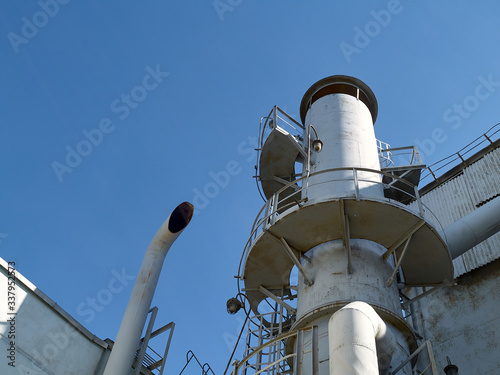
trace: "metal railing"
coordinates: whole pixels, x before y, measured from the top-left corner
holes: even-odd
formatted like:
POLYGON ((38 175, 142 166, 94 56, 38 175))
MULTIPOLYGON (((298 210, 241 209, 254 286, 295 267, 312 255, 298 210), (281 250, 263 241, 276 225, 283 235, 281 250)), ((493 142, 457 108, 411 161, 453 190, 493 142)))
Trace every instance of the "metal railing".
POLYGON ((274 106, 270 112, 268 116, 262 118, 261 123, 259 130, 259 148, 261 148, 264 142, 267 137, 268 132, 278 126, 295 136, 301 137, 303 136, 304 126, 293 118, 280 108, 278 106, 274 106), (266 119, 263 124, 262 125, 262 120, 266 119))
MULTIPOLYGON (((272 312, 263 313, 249 318, 247 338, 247 347, 252 347, 252 339, 259 338, 257 339, 277 337, 289 329, 289 327, 283 323, 291 317, 284 311, 282 307, 276 304, 272 312)), ((254 346, 261 345, 258 344, 254 346)))
MULTIPOLYGON (((360 188, 360 183, 368 183, 371 185, 380 185, 386 189, 392 189, 397 191, 417 202, 418 214, 423 218, 424 214, 432 216, 433 221, 438 227, 438 231, 442 231, 443 227, 438 218, 423 203, 420 197, 418 187, 404 179, 387 172, 363 168, 336 168, 313 173, 308 176, 304 176, 285 185, 272 196, 261 208, 252 226, 249 238, 246 243, 239 264, 237 282, 238 290, 240 291, 241 274, 243 262, 248 251, 252 246, 255 240, 265 229, 274 224, 279 217, 285 215, 287 210, 297 206, 302 206, 308 199, 307 195, 308 183, 304 181, 309 178, 323 174, 334 174, 339 171, 350 171, 351 175, 347 178, 333 178, 323 182, 348 182, 352 183, 354 193, 349 197, 343 198, 353 198, 357 200, 365 198, 374 198, 371 195, 365 196, 360 188), (294 184, 298 184, 302 183, 300 189, 287 196, 280 196, 281 193, 294 184), (394 185, 394 180, 400 181, 403 186, 409 186, 413 194, 403 190, 394 185), (392 182, 388 183, 382 182, 384 176, 390 177, 392 182), (363 176, 372 174, 374 178, 367 178, 363 176)), ((396 204, 400 203, 396 201, 390 200, 396 204)))
MULTIPOLYGON (((240 361, 234 359, 232 375, 247 375, 251 374, 258 375, 264 373, 268 375, 276 375, 293 373, 299 375, 303 374, 304 355, 310 355, 311 375, 317 375, 319 372, 319 350, 318 327, 316 326, 290 331, 271 338, 266 342, 261 343, 258 347, 252 348, 246 352, 246 356, 240 361), (312 331, 310 350, 304 350, 304 334, 309 331, 312 331), (290 347, 289 351, 286 350, 288 340, 295 340, 294 348, 290 347)), ((388 375, 394 375, 399 374, 402 369, 415 360, 422 354, 426 354, 420 363, 426 368, 416 370, 419 375, 426 374, 438 375, 438 373, 430 341, 426 340, 412 353, 393 370, 388 375)))
POLYGON ((260 189, 258 178, 260 174, 260 153, 267 137, 271 131, 277 127, 279 127, 286 131, 300 142, 302 142, 305 127, 294 119, 283 110, 277 106, 274 106, 268 115, 261 118, 259 127, 257 155, 255 168, 257 172, 255 176, 259 192, 263 199, 266 200, 260 189))
POLYGON ((423 166, 423 162, 416 146, 410 146, 393 148, 389 147, 379 149, 379 159, 381 162, 381 167, 387 170, 396 169, 400 169, 404 167, 413 166, 423 166))
POLYGON ((500 122, 492 127, 485 133, 474 140, 457 152, 432 164, 425 168, 421 180, 425 185, 434 181, 438 181, 438 174, 442 174, 444 168, 449 169, 460 164, 466 164, 466 159, 481 149, 493 143, 500 138, 500 122))
POLYGON ((398 373, 402 369, 411 361, 415 358, 425 349, 427 349, 427 353, 429 361, 429 364, 422 370, 418 370, 417 374, 421 375, 426 373, 427 370, 430 370, 432 375, 438 375, 437 367, 436 366, 433 353, 431 344, 429 340, 427 340, 417 349, 404 361, 397 367, 388 374, 390 375, 394 375, 398 373))
POLYGON ((279 359, 285 357, 284 351, 285 349, 284 344, 281 340, 275 341, 272 345, 266 346, 266 350, 261 348, 264 344, 283 334, 283 316, 282 310, 254 316, 249 320, 246 344, 245 357, 248 358, 243 369, 245 374, 249 368, 254 370, 256 374, 264 372, 269 375, 273 375, 286 371, 286 363, 282 364, 279 359))
POLYGON ((148 311, 150 316, 147 328, 144 337, 140 340, 139 347, 136 352, 133 366, 135 367, 134 374, 139 375, 143 366, 150 371, 157 371, 158 375, 162 375, 165 369, 165 365, 175 327, 175 323, 171 322, 158 329, 153 332, 153 327, 157 316, 158 308, 155 306, 148 311), (163 355, 156 352, 149 344, 150 340, 163 333, 169 331, 168 336, 163 355))
POLYGON ((290 331, 270 338, 265 342, 263 342, 257 347, 251 348, 246 352, 246 356, 240 361, 234 360, 232 375, 246 375, 251 374, 258 375, 264 373, 268 375, 276 375, 294 373, 298 375, 302 375, 302 368, 304 360, 304 354, 310 354, 313 370, 312 375, 318 375, 318 343, 317 326, 290 331), (313 331, 312 350, 305 352, 303 346, 303 334, 308 331, 313 331), (292 349, 289 354, 286 350, 286 345, 289 340, 296 340, 296 350, 292 349))
POLYGON ((201 371, 201 375, 206 375, 210 374, 215 375, 214 371, 212 369, 208 363, 201 364, 201 363, 195 355, 190 349, 186 354, 186 363, 182 370, 180 371, 179 375, 182 375, 185 370, 194 358, 195 361, 198 365, 201 371))
POLYGON ((334 174, 341 171, 349 171, 352 173, 350 177, 344 178, 332 178, 321 183, 344 182, 351 182, 353 187, 353 194, 349 198, 354 198, 359 201, 362 198, 373 198, 373 195, 364 196, 360 187, 364 183, 368 183, 371 185, 380 185, 385 188, 390 188, 399 191, 413 200, 417 201, 420 215, 423 216, 424 212, 424 208, 421 202, 417 186, 404 179, 386 172, 374 170, 366 168, 350 168, 346 167, 330 169, 313 173, 308 176, 304 176, 285 185, 272 196, 260 210, 253 224, 251 232, 251 238, 255 239, 260 232, 276 222, 279 216, 281 216, 285 210, 294 206, 301 205, 307 201, 307 191, 309 188, 307 183, 302 183, 303 186, 291 194, 280 198, 280 194, 284 192, 289 186, 300 183, 309 178, 324 174, 334 174), (391 178, 399 181, 410 188, 415 193, 411 194, 391 184, 381 182, 383 176, 387 176, 391 178), (295 198, 292 202, 281 205, 282 202, 290 201, 291 198, 295 198), (367 178, 366 175, 373 175, 373 178, 367 178))
POLYGON ((380 140, 376 139, 378 152, 379 154, 379 162, 381 166, 381 168, 386 168, 391 166, 394 165, 391 152, 387 151, 391 148, 389 144, 380 140))

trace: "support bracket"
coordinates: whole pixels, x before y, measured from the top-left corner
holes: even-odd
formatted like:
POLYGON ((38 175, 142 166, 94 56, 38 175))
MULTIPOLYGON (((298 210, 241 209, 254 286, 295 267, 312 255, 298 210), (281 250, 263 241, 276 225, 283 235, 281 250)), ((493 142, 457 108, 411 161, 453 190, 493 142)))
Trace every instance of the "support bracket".
POLYGON ((314 282, 312 280, 307 273, 307 272, 302 265, 287 242, 283 237, 278 237, 273 234, 269 231, 265 229, 265 232, 281 243, 285 252, 289 256, 292 261, 297 267, 299 271, 302 275, 304 279, 304 282, 309 286, 313 285, 314 282))
POLYGON ((305 150, 304 149, 303 145, 299 144, 297 140, 290 134, 288 133, 287 135, 291 142, 296 148, 304 159, 307 159, 307 154, 305 150))
POLYGON ((393 280, 396 274, 405 255, 408 248, 408 246, 411 240, 412 236, 411 236, 407 239, 402 252, 401 255, 397 261, 393 272, 389 279, 387 280, 386 285, 389 286, 393 283, 393 280))
POLYGON ((406 233, 391 246, 389 248, 382 256, 382 260, 386 261, 390 255, 391 254, 400 246, 406 241, 426 223, 425 220, 419 220, 416 224, 411 227, 406 233))
MULTIPOLYGON (((282 184, 285 186, 291 183, 291 181, 288 181, 283 178, 276 176, 274 176, 270 178, 282 184)), ((290 185, 290 187, 297 191, 301 189, 296 185, 290 185)))
POLYGON ((349 218, 347 214, 345 216, 344 214, 345 230, 344 234, 347 253, 347 271, 348 275, 353 273, 352 264, 351 247, 350 242, 350 235, 349 218))
MULTIPOLYGON (((345 215, 345 208, 344 201, 341 197, 339 200, 339 210, 340 218, 343 218, 345 215)), ((340 220, 342 235, 343 233, 342 241, 343 239, 343 245, 346 246, 345 233, 346 229, 345 228, 345 220, 340 220)))
POLYGON ((296 309, 292 307, 270 291, 261 285, 259 287, 259 291, 266 295, 266 296, 270 298, 287 310, 291 315, 296 315, 296 309))
POLYGON ((349 218, 345 211, 344 200, 340 198, 339 204, 340 214, 341 220, 342 236, 343 244, 346 249, 347 253, 347 273, 351 275, 353 271, 352 266, 351 248, 350 243, 350 233, 349 218))
POLYGON ((418 348, 404 361, 395 369, 388 374, 390 375, 394 375, 400 371, 404 367, 424 349, 426 348, 429 356, 430 364, 428 367, 431 367, 432 371, 432 374, 438 374, 433 354, 430 341, 428 340, 427 340, 418 348))
POLYGON ((447 281, 445 281, 445 282, 434 287, 422 293, 417 296, 402 303, 403 306, 405 307, 412 304, 417 301, 425 297, 433 292, 438 290, 442 288, 443 287, 452 285, 454 284, 447 281))

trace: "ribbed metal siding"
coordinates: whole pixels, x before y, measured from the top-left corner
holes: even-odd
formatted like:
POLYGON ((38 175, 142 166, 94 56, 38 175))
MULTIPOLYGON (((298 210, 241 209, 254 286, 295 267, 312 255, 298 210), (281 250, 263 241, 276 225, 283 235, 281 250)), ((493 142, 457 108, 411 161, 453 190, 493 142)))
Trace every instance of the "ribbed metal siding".
MULTIPOLYGON (((440 230, 478 208, 476 206, 500 193, 500 149, 497 148, 473 164, 464 168, 461 174, 442 184, 422 196, 422 201, 426 208, 426 218, 434 224, 440 230)), ((467 252, 453 261, 456 277, 482 266, 500 257, 500 232, 493 236, 467 252)), ((416 210, 415 201, 412 205, 416 210)))

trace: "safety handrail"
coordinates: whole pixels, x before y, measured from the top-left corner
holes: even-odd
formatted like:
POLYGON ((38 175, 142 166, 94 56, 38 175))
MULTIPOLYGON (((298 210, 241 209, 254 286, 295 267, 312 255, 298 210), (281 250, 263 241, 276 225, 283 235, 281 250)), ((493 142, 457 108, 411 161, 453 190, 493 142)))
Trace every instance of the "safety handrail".
POLYGON ((500 123, 497 123, 483 134, 475 139, 464 147, 458 151, 426 167, 421 179, 425 183, 429 183, 432 181, 438 181, 439 177, 437 177, 438 172, 444 168, 450 166, 450 164, 457 165, 463 163, 473 151, 485 143, 492 144, 498 139, 500 139, 500 123))
MULTIPOLYGON (((264 343, 248 354, 240 361, 235 360, 233 363, 233 370, 232 375, 238 375, 241 370, 246 371, 246 369, 253 367, 255 364, 249 362, 253 357, 262 353, 266 349, 271 348, 272 346, 290 338, 295 337, 301 332, 312 330, 312 326, 298 330, 289 331, 273 338, 264 343)), ((277 365, 282 362, 286 361, 290 358, 297 356, 297 353, 289 353, 291 354, 282 355, 281 357, 269 364, 264 368, 257 371, 256 374, 266 371, 270 368, 277 365)), ((262 363, 258 363, 259 366, 262 363)))
MULTIPOLYGON (((249 249, 257 237, 263 230, 263 225, 268 221, 272 223, 272 218, 278 215, 278 210, 283 213, 285 209, 291 208, 296 205, 300 205, 307 201, 307 193, 308 185, 306 179, 323 174, 332 173, 340 171, 352 171, 352 177, 348 178, 339 178, 330 180, 324 182, 329 182, 350 181, 358 187, 360 182, 368 182, 372 184, 377 184, 400 192, 405 196, 416 202, 421 217, 426 213, 432 215, 435 223, 439 226, 438 230, 442 230, 443 227, 438 218, 427 207, 422 201, 417 186, 408 181, 389 172, 382 171, 366 168, 358 168, 345 167, 341 168, 334 168, 312 173, 308 176, 304 176, 288 183, 280 189, 263 205, 254 221, 249 237, 246 243, 239 263, 238 272, 239 277, 237 279, 238 291, 240 291, 239 283, 241 280, 241 267, 249 249), (382 176, 386 176, 392 180, 396 180, 406 186, 411 188, 408 190, 415 192, 411 194, 393 184, 390 186, 382 181, 382 176), (291 186, 300 182, 304 182, 300 188, 292 193, 284 197, 279 195, 291 186), (379 181, 374 179, 359 178, 358 172, 368 172, 380 176, 379 181), (299 200, 290 202, 283 206, 278 205, 280 202, 284 202, 304 191, 306 191, 305 196, 299 200), (272 203, 272 199, 277 199, 280 197, 279 201, 272 203)), ((354 189, 358 192, 354 198, 359 199, 364 197, 359 193, 359 189, 354 189)), ((399 202, 392 200, 396 204, 400 204, 399 202)))
POLYGON ((433 375, 438 375, 438 373, 435 361, 432 350, 431 341, 427 340, 417 349, 404 361, 396 368, 389 373, 389 375, 394 375, 398 373, 402 369, 412 360, 419 355, 419 354, 424 348, 427 349, 427 353, 429 358, 429 365, 420 373, 426 373, 427 369, 431 369, 433 375))
POLYGON ((393 148, 390 147, 379 149, 379 158, 390 158, 391 162, 391 165, 380 165, 384 168, 395 168, 407 166, 419 166, 423 167, 423 162, 416 146, 393 147, 393 148), (384 157, 384 154, 388 154, 388 157, 384 157))
MULTIPOLYGON (((356 178, 354 177, 357 172, 368 172, 382 176, 386 176, 390 178, 398 181, 410 187, 415 192, 415 187, 417 186, 404 179, 387 172, 366 168, 358 168, 345 167, 341 168, 334 168, 312 173, 308 176, 304 176, 288 183, 278 190, 269 200, 270 201, 274 199, 290 187, 299 183, 307 179, 318 175, 342 171, 353 171, 353 178, 338 178, 329 180, 323 182, 331 182, 352 181, 353 183, 358 182, 366 182, 383 185, 385 187, 389 187, 387 184, 373 180, 356 178)), ((267 203, 263 206, 259 212, 259 216, 265 210, 273 206, 278 207, 279 202, 283 202, 303 191, 307 189, 307 184, 303 184, 305 185, 287 196, 280 199, 278 203, 268 205, 267 203)), ((272 215, 277 213, 277 209, 269 212, 266 216, 259 220, 257 216, 251 231, 252 235, 251 236, 255 234, 256 230, 264 221, 269 219, 272 215)), ((417 191, 414 195, 407 193, 407 192, 392 185, 390 187, 407 195, 409 198, 417 200, 419 197, 417 191)), ((280 205, 279 209, 281 212, 282 208, 280 205)))
POLYGON ((390 149, 390 145, 387 143, 376 139, 378 152, 379 154, 379 160, 381 167, 389 167, 390 165, 394 165, 394 163, 392 159, 392 154, 388 151, 385 156, 383 150, 385 150, 390 149))
POLYGON ((289 133, 296 137, 300 137, 303 136, 304 126, 289 115, 279 107, 275 105, 267 116, 262 117, 259 126, 257 154, 255 169, 256 173, 255 177, 259 192, 264 200, 266 200, 260 189, 258 176, 260 175, 260 153, 267 137, 266 134, 266 130, 280 127, 289 133))
POLYGON ((212 369, 208 363, 201 364, 201 363, 195 355, 190 349, 186 354, 186 363, 185 365, 180 372, 179 375, 182 375, 184 371, 187 367, 193 358, 196 362, 202 371, 202 375, 208 375, 210 371, 211 375, 215 375, 214 371, 212 369))

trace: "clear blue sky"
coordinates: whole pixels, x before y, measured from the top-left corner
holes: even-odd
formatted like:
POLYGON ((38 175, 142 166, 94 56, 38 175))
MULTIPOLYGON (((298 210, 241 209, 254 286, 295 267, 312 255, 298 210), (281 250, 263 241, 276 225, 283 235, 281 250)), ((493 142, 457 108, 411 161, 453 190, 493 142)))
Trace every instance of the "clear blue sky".
POLYGON ((375 127, 377 138, 396 146, 419 145, 428 164, 450 155, 500 121, 500 45, 499 41, 500 5, 497 1, 358 1, 354 2, 221 0, 217 1, 59 1, 44 0, 38 2, 2 1, 0 8, 1 41, 0 46, 0 257, 16 261, 17 269, 98 337, 115 337, 134 282, 130 282, 105 305, 92 308, 86 302, 106 289, 115 272, 136 275, 151 238, 174 207, 183 200, 191 201, 213 181, 213 175, 230 168, 232 175, 208 200, 194 199, 199 211, 167 256, 153 303, 159 307, 158 325, 174 321, 177 325, 168 362, 168 372, 177 373, 183 366, 185 352, 191 348, 202 362, 208 362, 221 375, 231 351, 227 344, 237 334, 242 317, 227 315, 224 302, 236 293, 234 274, 254 219, 263 203, 253 181, 255 158, 251 152, 260 120, 276 103, 297 119, 301 97, 315 81, 335 73, 355 76, 368 84, 378 98, 379 116, 375 127))

